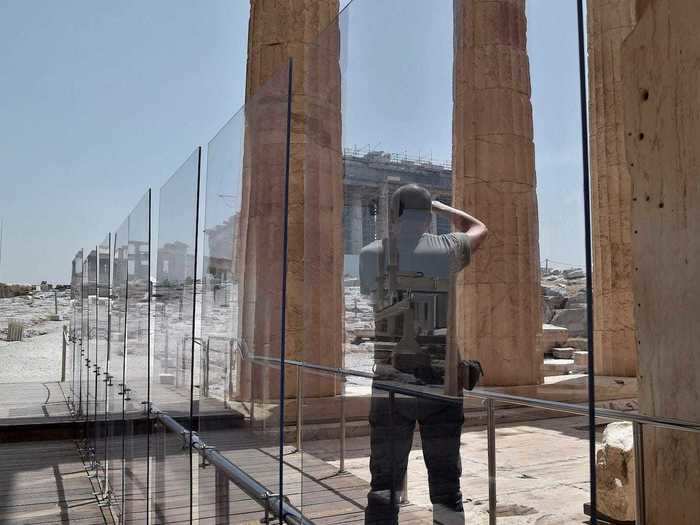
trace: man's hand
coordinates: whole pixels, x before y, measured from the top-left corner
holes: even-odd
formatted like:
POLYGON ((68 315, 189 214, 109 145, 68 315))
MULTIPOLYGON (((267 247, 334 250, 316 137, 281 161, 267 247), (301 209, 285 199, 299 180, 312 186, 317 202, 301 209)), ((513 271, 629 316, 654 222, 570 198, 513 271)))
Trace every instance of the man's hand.
POLYGON ((439 201, 432 201, 432 211, 449 217, 456 230, 466 233, 468 235, 472 252, 476 251, 488 234, 488 230, 485 224, 479 220, 465 212, 452 207, 439 201))

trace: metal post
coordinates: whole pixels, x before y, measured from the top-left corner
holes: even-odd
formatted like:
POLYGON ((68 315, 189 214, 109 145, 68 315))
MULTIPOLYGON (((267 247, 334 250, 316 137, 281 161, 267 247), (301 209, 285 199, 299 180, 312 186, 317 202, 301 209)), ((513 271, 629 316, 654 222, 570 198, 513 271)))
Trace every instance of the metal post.
POLYGON ((61 382, 65 382, 66 374, 66 359, 67 347, 66 332, 66 328, 64 325, 62 336, 62 345, 61 378, 61 382))
POLYGON ((202 375, 202 385, 201 394, 205 397, 209 397, 209 379, 210 357, 210 341, 208 338, 204 347, 204 359, 202 375))
POLYGON ((160 422, 154 422, 153 428, 156 439, 155 438, 154 478, 155 486, 153 491, 154 495, 153 507, 156 515, 165 510, 163 507, 164 503, 165 483, 166 438, 167 430, 160 422))
POLYGON ((223 471, 217 468, 215 471, 215 502, 216 512, 215 525, 229 525, 229 481, 223 471))
POLYGON ((302 443, 303 439, 302 435, 303 427, 303 405, 304 401, 303 394, 303 374, 301 366, 297 366, 297 403, 296 426, 296 448, 298 452, 302 451, 302 443))
POLYGON ((346 442, 346 417, 345 394, 345 376, 341 376, 341 387, 340 410, 340 460, 338 473, 345 473, 345 464, 346 442))
POLYGON ((407 504, 409 503, 408 496, 408 463, 407 465, 406 472, 405 472, 402 483, 402 487, 400 499, 400 503, 403 504, 407 504))
POLYGON ((496 505, 497 501, 496 490, 496 460, 495 411, 493 399, 487 399, 485 402, 487 413, 487 436, 488 458, 489 490, 489 525, 496 525, 496 505))
POLYGON ((645 525, 645 498, 644 475, 644 461, 643 438, 643 428, 642 423, 635 421, 633 425, 635 460, 635 478, 636 512, 636 517, 635 521, 636 525, 645 525))
POLYGON ((394 442, 395 434, 394 427, 395 391, 389 391, 389 416, 390 434, 389 438, 390 446, 391 475, 390 498, 390 504, 393 512, 396 502, 396 486, 395 482, 396 472, 396 458, 394 442))

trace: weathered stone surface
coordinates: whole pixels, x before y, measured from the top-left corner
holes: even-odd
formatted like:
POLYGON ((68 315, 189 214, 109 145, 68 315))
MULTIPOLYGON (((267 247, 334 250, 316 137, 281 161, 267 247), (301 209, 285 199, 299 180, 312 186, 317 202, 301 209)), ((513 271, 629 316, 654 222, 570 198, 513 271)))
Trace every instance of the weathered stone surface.
POLYGON ((543 361, 542 370, 544 376, 555 376, 566 375, 570 373, 574 370, 574 359, 559 359, 548 357, 550 358, 545 357, 543 361))
MULTIPOLYGON (((282 237, 284 217, 281 200, 272 198, 279 193, 279 174, 285 171, 284 157, 276 154, 277 149, 286 145, 286 126, 263 127, 266 122, 275 122, 265 115, 282 104, 285 112, 289 57, 293 59, 291 152, 289 186, 286 316, 286 358, 339 367, 342 361, 343 324, 342 253, 343 234, 342 223, 343 198, 340 95, 339 30, 332 22, 338 13, 338 0, 251 0, 246 91, 246 166, 255 166, 245 170, 241 224, 246 269, 242 303, 242 327, 246 341, 253 343, 258 354, 279 355, 280 337, 278 326, 281 287, 279 277, 270 278, 270 269, 280 261, 275 249, 282 237), (258 142, 267 147, 250 150, 250 125, 262 127, 269 136, 257 136, 258 142), (282 88, 269 93, 271 78, 282 88), (249 108, 260 112, 249 117, 249 108)), ((252 373, 257 397, 278 397, 280 377, 267 367, 256 367, 254 371, 241 367, 242 396, 247 396, 252 373)), ((306 373, 304 382, 305 396, 333 395, 339 387, 333 377, 306 373)), ((290 398, 296 395, 295 370, 290 368, 285 390, 290 398)))
POLYGON ((596 459, 596 474, 598 486, 597 497, 598 510, 604 514, 619 521, 635 521, 635 466, 632 422, 616 422, 607 425, 603 435, 602 446, 597 450, 596 459))
POLYGON ((573 269, 568 269, 563 271, 562 273, 567 280, 585 278, 586 274, 584 270, 580 268, 575 268, 573 269))
POLYGON ((569 336, 568 330, 564 327, 548 324, 544 324, 542 328, 542 335, 540 339, 540 349, 543 354, 551 351, 552 348, 563 345, 567 340, 569 336))
POLYGON ((566 303, 566 308, 581 307, 585 307, 587 303, 587 293, 585 288, 577 291, 571 296, 567 298, 566 303))
POLYGON ((635 0, 588 0, 588 28, 590 149, 592 230, 594 263, 593 267, 595 366, 597 375, 636 376, 637 364, 634 331, 632 285, 633 268, 631 251, 632 229, 630 222, 631 206, 631 181, 626 158, 623 119, 622 59, 621 55, 622 43, 635 25, 635 0))
POLYGON ((552 320, 552 324, 564 327, 568 329, 570 335, 575 336, 581 336, 587 334, 587 310, 584 308, 568 308, 566 309, 558 310, 556 311, 552 320))
POLYGON ((557 310, 565 307, 567 300, 567 291, 565 285, 546 281, 541 282, 541 287, 543 298, 543 322, 548 323, 552 318, 557 310))
MULTIPOLYGON (((695 0, 647 0, 634 30, 624 42, 622 55, 626 150, 632 181, 633 273, 637 346, 639 357, 640 411, 648 415, 681 419, 700 422, 700 324, 696 318, 700 309, 700 237, 698 230, 700 223, 700 98, 699 94, 700 60, 700 4, 695 0)), ((700 510, 700 434, 647 427, 644 434, 646 525, 689 525, 697 523, 700 510)))
POLYGON ((575 349, 570 347, 554 347, 551 351, 553 357, 559 359, 572 359, 574 354, 575 349))
MULTIPOLYGON (((468 210, 486 223, 491 234, 470 265, 458 278, 452 324, 456 329, 450 330, 451 346, 457 350, 457 357, 479 359, 487 372, 482 381, 483 385, 524 385, 538 383, 540 376, 540 361, 534 349, 542 324, 537 206, 535 183, 533 132, 529 67, 526 45, 525 0, 462 0, 454 3, 453 203, 458 208, 468 210)), ((448 379, 448 390, 456 384, 448 379)))
POLYGON ((588 358, 589 354, 588 351, 577 350, 573 352, 574 365, 575 371, 579 372, 583 372, 587 370, 588 366, 588 358))
POLYGON ((578 350, 584 351, 588 352, 588 340, 584 337, 571 337, 566 341, 566 345, 573 347, 578 350))

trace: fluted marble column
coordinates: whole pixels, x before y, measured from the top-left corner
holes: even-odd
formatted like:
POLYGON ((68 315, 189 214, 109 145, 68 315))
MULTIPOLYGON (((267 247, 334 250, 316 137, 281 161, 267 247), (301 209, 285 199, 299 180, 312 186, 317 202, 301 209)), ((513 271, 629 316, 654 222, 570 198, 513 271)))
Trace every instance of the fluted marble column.
MULTIPOLYGON (((343 244, 342 216, 343 202, 340 103, 340 80, 338 28, 330 25, 338 14, 338 0, 251 0, 246 91, 248 104, 264 91, 266 82, 283 74, 289 57, 293 57, 291 161, 289 186, 287 302, 286 358, 339 367, 342 357, 343 329, 343 292, 342 288, 343 244)), ((271 263, 259 249, 254 264, 262 277, 245 291, 243 301, 247 306, 241 319, 243 336, 256 340, 256 348, 272 356, 279 356, 279 335, 274 335, 276 316, 271 314, 281 291, 279 286, 265 297, 255 288, 262 285, 271 263)), ((279 374, 259 367, 253 378, 256 398, 278 396, 279 374)), ((332 395, 338 390, 335 380, 307 373, 304 384, 305 396, 332 395)), ((264 191, 270 185, 263 172, 246 172, 244 196, 252 190, 264 191)), ((271 230, 270 242, 279 240, 283 216, 279 208, 259 212, 273 215, 279 219, 278 230, 271 230)), ((296 392, 296 369, 290 367, 286 383, 286 396, 294 396, 296 392)), ((242 396, 249 396, 250 371, 244 368, 241 376, 242 396)), ((254 270, 246 268, 247 275, 255 275, 254 270)), ((248 216, 257 213, 251 209, 248 216)))
POLYGON ((593 267, 595 370, 597 375, 636 376, 637 366, 634 326, 631 243, 632 229, 630 224, 631 202, 631 183, 625 152, 622 76, 622 44, 635 25, 635 0, 588 0, 588 41, 590 102, 589 107, 590 135, 592 231, 594 263, 593 267))
MULTIPOLYGON (((453 204, 484 220, 489 229, 489 237, 470 265, 458 278, 450 328, 451 359, 466 358, 479 359, 485 370, 484 385, 522 385, 539 383, 541 378, 541 358, 536 351, 536 336, 541 330, 538 223, 534 160, 533 130, 528 56, 526 50, 525 0, 454 0, 454 47, 453 204)), ((454 378, 448 377, 448 389, 454 389, 454 378)))

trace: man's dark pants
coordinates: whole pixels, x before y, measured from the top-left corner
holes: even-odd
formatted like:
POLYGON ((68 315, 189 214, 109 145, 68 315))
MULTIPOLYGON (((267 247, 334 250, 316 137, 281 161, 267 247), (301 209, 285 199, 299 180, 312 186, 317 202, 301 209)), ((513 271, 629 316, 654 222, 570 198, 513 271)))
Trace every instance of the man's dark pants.
POLYGON ((419 424, 424 460, 428 471, 430 499, 433 504, 440 504, 457 512, 462 512, 462 495, 460 489, 461 463, 459 448, 462 424, 464 420, 462 403, 416 398, 397 394, 392 402, 388 392, 374 388, 369 418, 371 443, 370 469, 372 479, 365 516, 365 523, 375 525, 392 525, 398 523, 399 500, 402 483, 406 470, 416 422, 419 424))

